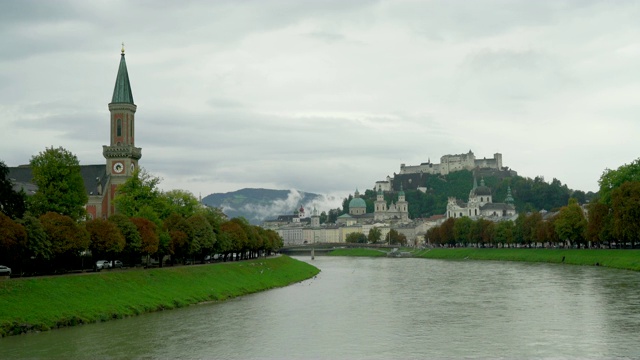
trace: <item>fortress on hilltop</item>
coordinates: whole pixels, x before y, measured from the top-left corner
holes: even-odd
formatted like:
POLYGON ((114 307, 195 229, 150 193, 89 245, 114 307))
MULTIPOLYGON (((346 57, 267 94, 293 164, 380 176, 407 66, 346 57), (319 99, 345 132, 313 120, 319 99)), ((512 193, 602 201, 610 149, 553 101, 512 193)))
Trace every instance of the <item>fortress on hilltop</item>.
POLYGON ((427 175, 444 175, 463 170, 473 171, 476 176, 495 176, 499 177, 514 176, 518 173, 503 165, 502 153, 495 153, 493 158, 487 158, 477 159, 471 149, 469 152, 463 154, 445 155, 440 158, 440 163, 432 163, 430 159, 426 162, 419 165, 411 165, 401 164, 399 174, 394 173, 393 177, 387 176, 385 180, 377 181, 374 186, 374 191, 393 191, 401 188, 426 191, 423 184, 427 175))
POLYGON ((452 172, 463 170, 472 170, 476 168, 487 168, 491 169, 502 170, 502 154, 498 153, 495 153, 493 158, 487 159, 488 158, 477 159, 472 151, 470 149, 469 152, 465 154, 445 155, 441 157, 440 164, 435 164, 430 161, 416 165, 410 165, 400 164, 400 174, 406 174, 421 173, 446 175, 452 172))

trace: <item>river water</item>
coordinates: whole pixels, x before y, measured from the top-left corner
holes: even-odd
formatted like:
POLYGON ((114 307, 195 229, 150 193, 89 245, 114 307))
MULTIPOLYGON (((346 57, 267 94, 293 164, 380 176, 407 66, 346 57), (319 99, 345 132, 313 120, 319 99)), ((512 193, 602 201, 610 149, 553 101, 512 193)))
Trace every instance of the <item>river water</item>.
POLYGON ((447 261, 416 259, 317 257, 313 260, 302 258, 323 270, 317 277, 286 287, 218 303, 210 303, 119 320, 0 339, 0 358, 195 359, 323 359, 526 358, 581 359, 640 358, 640 273, 595 267, 482 261, 447 261))

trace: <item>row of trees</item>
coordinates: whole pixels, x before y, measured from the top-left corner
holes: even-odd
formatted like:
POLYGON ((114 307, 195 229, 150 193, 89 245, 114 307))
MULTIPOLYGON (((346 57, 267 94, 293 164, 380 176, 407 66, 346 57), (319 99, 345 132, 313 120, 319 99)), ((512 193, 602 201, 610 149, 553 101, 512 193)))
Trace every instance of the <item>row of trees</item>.
POLYGON ((117 214, 105 219, 89 219, 84 208, 87 198, 77 158, 63 148, 50 148, 33 157, 30 163, 34 182, 38 187, 37 192, 28 198, 24 192, 14 192, 12 182, 8 177, 9 171, 4 162, 0 161, 0 262, 13 268, 15 272, 48 272, 92 267, 97 259, 121 259, 131 265, 140 263, 142 258, 158 258, 162 267, 162 259, 168 255, 171 262, 201 261, 213 254, 220 254, 223 260, 251 258, 281 248, 282 240, 276 232, 251 225, 243 218, 228 219, 219 209, 202 206, 192 194, 183 190, 159 191, 160 179, 141 170, 119 187, 114 201, 117 214))
POLYGON ((355 232, 349 233, 346 237, 345 242, 350 243, 375 244, 379 244, 383 243, 385 244, 405 246, 408 241, 405 235, 401 233, 394 229, 391 229, 383 239, 382 236, 382 231, 376 227, 374 227, 369 231, 368 235, 364 235, 363 233, 359 232, 355 232))
POLYGON ((540 212, 521 212, 515 222, 507 221, 495 223, 483 219, 473 220, 467 218, 447 219, 443 224, 428 231, 425 240, 435 245, 460 245, 465 246, 471 243, 481 246, 494 246, 499 244, 503 246, 542 244, 557 246, 558 244, 583 247, 588 245, 599 246, 603 244, 634 248, 640 241, 640 158, 615 170, 605 169, 599 181, 600 189, 597 197, 584 208, 579 205, 577 199, 570 198, 567 205, 562 207, 550 217, 544 219, 540 212))

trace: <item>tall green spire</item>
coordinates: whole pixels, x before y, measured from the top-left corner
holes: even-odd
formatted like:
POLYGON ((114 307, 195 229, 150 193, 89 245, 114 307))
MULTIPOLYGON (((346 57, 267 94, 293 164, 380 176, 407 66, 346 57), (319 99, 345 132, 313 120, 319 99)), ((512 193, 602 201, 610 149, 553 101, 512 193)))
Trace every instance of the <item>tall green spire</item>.
POLYGON ((123 103, 134 104, 134 102, 131 89, 125 60, 124 47, 124 43, 121 52, 121 58, 112 99, 112 103, 123 103))

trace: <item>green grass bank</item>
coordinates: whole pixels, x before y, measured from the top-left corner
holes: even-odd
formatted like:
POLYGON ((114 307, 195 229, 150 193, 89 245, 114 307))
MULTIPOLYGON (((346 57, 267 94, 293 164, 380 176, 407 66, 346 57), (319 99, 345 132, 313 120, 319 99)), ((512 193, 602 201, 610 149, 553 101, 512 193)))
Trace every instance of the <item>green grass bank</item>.
POLYGON ((364 257, 384 257, 387 255, 387 251, 383 250, 372 249, 366 248, 343 248, 341 249, 336 249, 331 251, 326 255, 331 256, 343 256, 364 257))
POLYGON ((511 261, 555 263, 562 263, 564 258, 564 264, 591 266, 597 265, 613 268, 640 271, 640 250, 619 250, 597 249, 518 249, 509 248, 505 249, 485 248, 464 248, 442 249, 441 248, 418 251, 414 253, 415 257, 434 259, 459 259, 511 261))
POLYGON ((304 262, 286 256, 231 263, 223 263, 155 269, 104 272, 79 275, 0 280, 0 337, 34 331, 43 331, 55 328, 120 318, 208 301, 218 301, 287 285, 310 278, 319 273, 318 269, 304 262))

